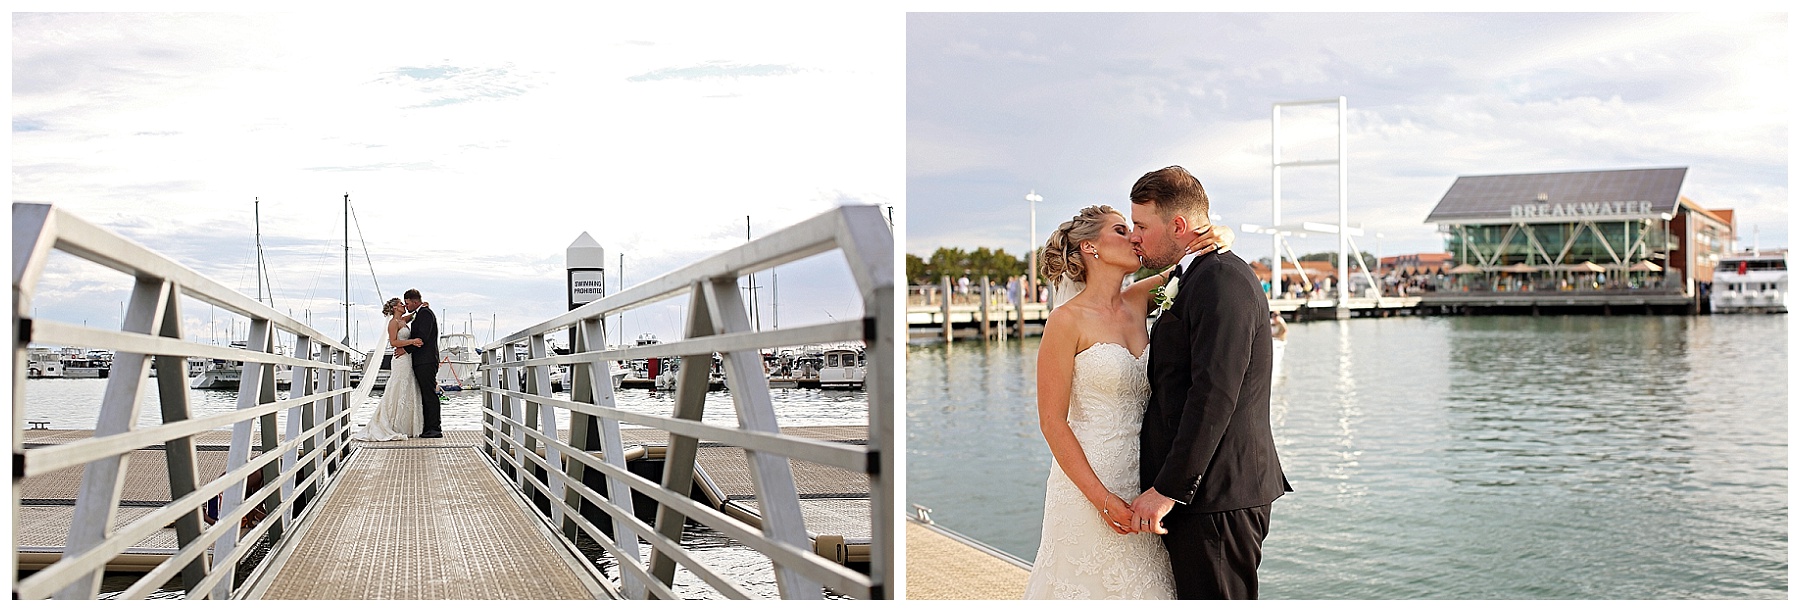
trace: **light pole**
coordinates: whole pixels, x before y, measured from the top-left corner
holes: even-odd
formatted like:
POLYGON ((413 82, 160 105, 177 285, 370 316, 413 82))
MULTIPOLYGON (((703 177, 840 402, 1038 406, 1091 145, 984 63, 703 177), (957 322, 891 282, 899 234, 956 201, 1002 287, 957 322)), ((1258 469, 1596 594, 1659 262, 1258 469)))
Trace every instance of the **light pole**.
POLYGON ((1027 246, 1028 252, 1028 268, 1027 272, 1030 300, 1035 302, 1038 291, 1036 284, 1036 258, 1037 260, 1035 230, 1036 226, 1035 219, 1035 204, 1042 201, 1042 197, 1031 190, 1025 197, 1030 210, 1030 241, 1027 246))

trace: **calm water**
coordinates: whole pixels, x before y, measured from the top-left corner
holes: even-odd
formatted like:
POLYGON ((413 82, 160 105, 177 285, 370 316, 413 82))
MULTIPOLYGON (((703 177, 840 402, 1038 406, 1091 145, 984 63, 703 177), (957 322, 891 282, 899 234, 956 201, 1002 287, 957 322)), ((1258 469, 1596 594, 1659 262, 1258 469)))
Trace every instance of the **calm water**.
MULTIPOLYGON (((1272 425, 1285 469, 1296 491, 1275 502, 1261 573, 1264 597, 1295 599, 1537 599, 1787 598, 1788 594, 1787 317, 1742 315, 1703 317, 1500 317, 1363 319, 1293 325, 1272 395, 1272 425)), ((1049 453, 1037 430, 1034 399, 1036 338, 1020 342, 909 346, 907 360, 907 501, 932 508, 934 521, 1029 560, 1036 555, 1049 453)))
MULTIPOLYGON (((50 429, 93 429, 107 381, 96 379, 37 379, 26 382, 26 420, 50 422, 50 429)), ((771 389, 771 397, 781 426, 840 425, 863 425, 867 423, 867 398, 863 391, 803 389, 771 389)), ((479 390, 447 393, 440 406, 444 430, 479 430, 482 402, 479 390)), ((616 399, 621 409, 663 416, 673 415, 674 393, 639 390, 616 390, 616 399)), ((193 416, 197 417, 234 411, 237 404, 237 391, 217 390, 190 390, 193 416)), ((736 419, 729 393, 723 391, 707 393, 705 422, 732 425, 736 419)), ((147 379, 142 391, 139 425, 146 427, 161 423, 160 403, 154 379, 147 379)), ((351 414, 357 428, 367 423, 382 394, 377 392, 351 414)), ((569 426, 567 411, 558 410, 559 428, 569 426)), ((278 425, 285 429, 285 410, 278 415, 278 425)), ((276 399, 286 399, 289 391, 277 390, 276 399)), ((568 399, 568 392, 559 392, 552 397, 568 399)))
MULTIPOLYGON (((26 382, 27 420, 47 420, 51 429, 92 429, 107 381, 92 379, 81 380, 41 379, 26 382)), ((769 597, 779 595, 768 560, 760 554, 703 525, 688 524, 683 539, 691 553, 719 573, 734 580, 750 592, 769 597)), ((867 425, 867 395, 861 391, 802 389, 772 389, 771 396, 781 426, 836 425, 867 425)), ((480 430, 481 393, 475 390, 448 394, 441 406, 444 430, 480 430)), ((621 409, 667 417, 673 413, 674 393, 643 390, 620 390, 615 393, 621 409)), ((237 395, 235 391, 190 390, 195 417, 235 410, 237 395)), ((721 595, 684 568, 678 570, 674 590, 685 599, 717 599, 721 595)), ((729 392, 715 392, 707 394, 705 422, 734 425, 736 418, 729 392)), ((160 423, 160 406, 154 384, 146 384, 140 422, 145 427, 160 423)), ((380 397, 379 392, 353 413, 353 421, 359 429, 372 415, 380 397)), ((617 569, 609 559, 600 563, 608 576, 617 580, 617 569)), ((599 547, 584 540, 583 550, 593 556, 603 554, 599 547)), ((558 410, 559 428, 568 428, 567 411, 558 410)), ((277 421, 285 433, 285 411, 277 421)), ((277 391, 277 397, 285 400, 288 391, 277 391)), ((553 394, 566 400, 568 392, 553 394)))

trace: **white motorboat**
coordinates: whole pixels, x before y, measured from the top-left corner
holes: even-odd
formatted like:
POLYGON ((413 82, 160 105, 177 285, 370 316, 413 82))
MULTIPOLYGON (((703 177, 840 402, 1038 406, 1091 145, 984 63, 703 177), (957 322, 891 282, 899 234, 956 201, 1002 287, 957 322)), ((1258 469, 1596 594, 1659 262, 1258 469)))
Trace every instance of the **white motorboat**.
POLYGON ((481 364, 477 343, 474 335, 466 333, 448 333, 439 335, 439 367, 436 381, 439 388, 446 391, 479 389, 481 385, 477 370, 481 364))
POLYGON ((63 374, 63 356, 54 350, 47 347, 32 347, 28 356, 28 369, 27 373, 29 378, 61 378, 63 374))
POLYGON ((1714 313, 1755 312, 1784 313, 1788 311, 1787 273, 1790 267, 1787 249, 1751 251, 1722 257, 1714 271, 1710 305, 1714 313))
MULTIPOLYGON (((190 388, 197 389, 232 390, 238 389, 241 381, 243 362, 235 360, 217 359, 204 360, 198 373, 190 376, 190 388)), ((291 386, 292 374, 292 366, 276 365, 275 370, 276 389, 286 389, 291 386)), ((244 341, 234 341, 229 344, 233 348, 245 349, 249 345, 244 341)), ((191 373, 194 362, 191 358, 189 362, 191 373)), ((276 354, 285 354, 278 346, 276 354)))
POLYGON ((865 385, 866 365, 863 352, 858 348, 839 347, 825 350, 823 354, 823 364, 818 371, 818 380, 820 388, 861 388, 865 385))
POLYGON ((62 378, 108 378, 112 362, 112 353, 105 351, 87 351, 76 355, 62 357, 62 378))

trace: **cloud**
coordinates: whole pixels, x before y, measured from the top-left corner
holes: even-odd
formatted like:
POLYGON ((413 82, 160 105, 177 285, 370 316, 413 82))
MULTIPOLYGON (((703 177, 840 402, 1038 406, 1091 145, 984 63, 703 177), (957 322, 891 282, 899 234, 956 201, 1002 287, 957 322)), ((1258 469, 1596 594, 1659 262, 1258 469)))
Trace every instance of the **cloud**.
POLYGON ((800 73, 802 69, 789 65, 767 64, 740 64, 727 61, 709 61, 697 65, 663 68, 640 74, 627 77, 626 81, 637 82, 672 80, 697 81, 715 79, 782 76, 800 73))
POLYGON ((464 67, 445 64, 430 66, 405 66, 388 71, 376 81, 424 95, 428 100, 404 108, 431 108, 471 102, 498 100, 522 96, 540 85, 540 76, 519 70, 510 64, 493 67, 464 67))
MULTIPOLYGON (((907 250, 925 254, 939 246, 1023 248, 1028 237, 1021 195, 1033 188, 1046 198, 1038 207, 1038 238, 1086 203, 1120 203, 1132 180, 1147 170, 1178 163, 1197 173, 1228 223, 1268 222, 1272 103, 1347 96, 1351 221, 1385 234, 1385 252, 1441 250, 1443 242, 1421 221, 1458 175, 1668 166, 1690 166, 1689 194, 1711 196, 1703 205, 1744 210, 1756 215, 1764 245, 1785 243, 1787 134, 1785 94, 1768 86, 1786 78, 1785 16, 1771 15, 1500 14, 912 14, 907 19, 907 250)), ((1336 220, 1336 175, 1330 166, 1283 171, 1283 219, 1336 220)), ((1283 109, 1283 161, 1336 157, 1334 111, 1283 109)))
MULTIPOLYGON (((623 253, 626 279, 635 284, 743 242, 745 214, 759 237, 845 202, 901 202, 904 121, 898 20, 863 10, 831 15, 838 28, 826 31, 765 10, 747 9, 687 19, 497 23, 482 15, 372 13, 347 22, 329 13, 19 15, 14 19, 14 198, 51 202, 94 224, 117 232, 248 295, 255 291, 251 202, 260 197, 264 248, 278 307, 311 311, 321 330, 341 326, 343 199, 349 192, 357 218, 352 234, 351 300, 365 339, 376 331, 366 314, 379 301, 362 254, 364 237, 383 293, 418 285, 459 320, 497 318, 504 333, 562 311, 563 247, 585 230, 607 248, 609 263, 623 253), (655 73, 665 78, 646 88, 626 78, 655 73)), ((784 323, 846 316, 834 297, 856 293, 809 268, 784 266, 780 282, 784 323)), ((116 318, 117 303, 76 293, 56 305, 39 299, 45 317, 116 318)), ((678 304, 646 310, 628 329, 677 336, 683 319, 678 304)))

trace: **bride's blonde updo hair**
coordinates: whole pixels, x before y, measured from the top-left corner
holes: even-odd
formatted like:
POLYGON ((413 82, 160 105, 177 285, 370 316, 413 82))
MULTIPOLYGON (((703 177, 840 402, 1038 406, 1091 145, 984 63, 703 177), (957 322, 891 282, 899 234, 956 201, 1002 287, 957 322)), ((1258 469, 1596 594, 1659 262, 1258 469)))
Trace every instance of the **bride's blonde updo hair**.
POLYGON ((399 310, 403 302, 400 298, 392 298, 383 304, 382 313, 385 316, 391 316, 395 311, 399 310))
POLYGON ((1081 241, 1094 240, 1109 223, 1107 217, 1121 214, 1108 205, 1095 205, 1083 209, 1072 219, 1061 224, 1050 236, 1045 245, 1039 268, 1040 274, 1053 284, 1064 274, 1074 281, 1084 283, 1087 264, 1080 246, 1081 241))

